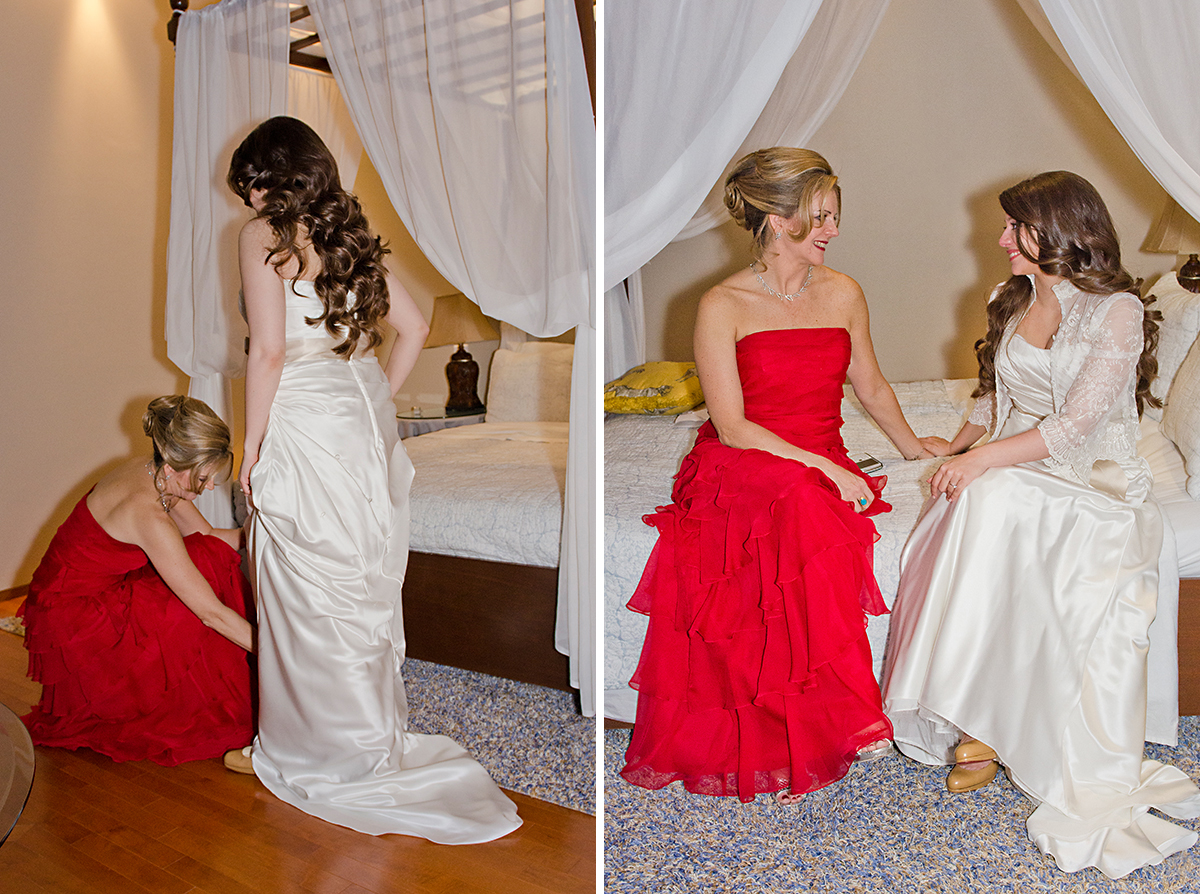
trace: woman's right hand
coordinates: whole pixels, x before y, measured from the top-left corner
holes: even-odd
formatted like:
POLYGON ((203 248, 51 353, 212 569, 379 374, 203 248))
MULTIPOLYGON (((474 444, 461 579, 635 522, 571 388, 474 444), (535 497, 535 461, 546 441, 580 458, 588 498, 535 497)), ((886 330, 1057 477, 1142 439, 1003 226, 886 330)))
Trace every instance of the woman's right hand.
POLYGON ((852 504, 855 512, 861 512, 868 508, 875 499, 875 495, 866 482, 862 477, 832 462, 827 462, 818 467, 834 482, 842 499, 852 504))
POLYGON ((924 451, 928 453, 933 457, 942 457, 951 454, 951 447, 950 442, 943 438, 938 436, 927 436, 919 438, 924 451))
POLYGON ((248 506, 253 510, 254 507, 251 490, 250 479, 251 470, 258 460, 258 454, 257 450, 251 452, 248 450, 244 452, 242 462, 239 471, 239 481, 242 491, 246 498, 248 506))

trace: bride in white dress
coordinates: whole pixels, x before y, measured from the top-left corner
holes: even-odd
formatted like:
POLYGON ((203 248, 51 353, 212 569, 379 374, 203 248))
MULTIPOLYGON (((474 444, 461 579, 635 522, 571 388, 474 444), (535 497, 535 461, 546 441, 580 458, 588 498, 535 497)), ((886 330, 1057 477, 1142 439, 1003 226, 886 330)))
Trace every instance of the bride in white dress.
POLYGON ((241 230, 239 260, 250 336, 247 372, 245 453, 239 478, 253 508, 250 542, 258 609, 259 726, 250 757, 254 774, 278 797, 314 816, 369 834, 403 833, 447 844, 479 843, 501 837, 521 825, 515 807, 478 763, 450 738, 409 733, 402 669, 405 642, 400 600, 408 549, 408 493, 414 470, 399 441, 392 398, 413 367, 428 330, 420 310, 380 261, 385 251, 368 226, 356 199, 341 189, 334 159, 314 132, 296 119, 279 117, 258 126, 234 153, 228 177, 229 186, 258 214, 241 230), (385 369, 373 357, 386 323, 398 332, 385 369))
POLYGON ((1193 845, 1198 834, 1147 812, 1182 818, 1200 816, 1200 790, 1181 770, 1145 758, 1148 630, 1156 609, 1162 519, 1150 496, 1151 472, 1135 450, 1138 414, 1155 371, 1156 324, 1147 318, 1131 277, 1122 267, 1116 235, 1103 201, 1087 181, 1066 172, 1051 172, 1023 182, 1000 194, 1007 221, 999 244, 1008 252, 1013 276, 991 296, 988 335, 978 346, 980 377, 975 411, 947 449, 954 454, 931 478, 932 495, 902 555, 899 593, 892 617, 882 685, 884 704, 902 753, 930 765, 956 764, 946 782, 951 791, 969 791, 990 783, 1001 763, 1014 784, 1038 804, 1027 822, 1028 836, 1066 872, 1095 866, 1114 879, 1193 845), (989 430, 989 443, 967 450, 989 430))

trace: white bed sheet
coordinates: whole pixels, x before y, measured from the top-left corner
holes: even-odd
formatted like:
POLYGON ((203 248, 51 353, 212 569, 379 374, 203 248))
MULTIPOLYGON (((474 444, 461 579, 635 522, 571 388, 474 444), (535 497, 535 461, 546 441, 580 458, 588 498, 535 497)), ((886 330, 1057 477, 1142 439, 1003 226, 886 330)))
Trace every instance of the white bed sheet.
MULTIPOLYGON (((700 419, 674 421, 673 417, 615 416, 605 422, 605 584, 604 613, 605 717, 632 722, 636 711, 636 692, 627 685, 638 663, 647 619, 625 607, 637 584, 658 532, 641 521, 641 516, 670 501, 671 486, 681 460, 693 443, 700 419)), ((892 512, 873 517, 880 536, 874 551, 875 573, 886 604, 891 608, 898 588, 900 554, 929 491, 928 480, 941 460, 905 461, 851 395, 843 399, 843 439, 851 455, 867 452, 883 462, 888 481, 883 495, 893 506, 892 512)), ((1189 499, 1180 482, 1187 480, 1177 450, 1153 428, 1142 430, 1165 441, 1165 446, 1150 437, 1142 446, 1156 476, 1155 493, 1175 528, 1184 576, 1200 576, 1200 503, 1189 499), (1173 487, 1182 492, 1183 500, 1171 496, 1173 487)), ((906 417, 918 435, 954 436, 969 411, 974 378, 893 384, 906 417)), ((888 616, 870 618, 867 630, 877 676, 880 671, 887 636, 888 616)))
POLYGON ((482 423, 420 435, 402 442, 417 471, 411 490, 412 518, 410 548, 415 551, 543 567, 558 567, 565 483, 568 428, 567 422, 482 423))

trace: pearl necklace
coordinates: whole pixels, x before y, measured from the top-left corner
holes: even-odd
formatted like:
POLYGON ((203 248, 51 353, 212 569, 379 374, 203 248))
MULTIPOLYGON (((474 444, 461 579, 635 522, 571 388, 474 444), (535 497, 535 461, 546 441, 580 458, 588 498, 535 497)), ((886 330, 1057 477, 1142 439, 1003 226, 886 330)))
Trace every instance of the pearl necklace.
POLYGON ((147 472, 151 479, 159 498, 159 501, 164 511, 168 513, 172 510, 167 501, 167 496, 158 481, 155 469, 153 467, 153 462, 151 461, 146 464, 147 472))
MULTIPOLYGON (((800 295, 805 292, 810 282, 814 266, 810 264, 803 284, 797 292, 785 294, 777 291, 768 285, 759 273, 755 270, 755 276, 759 283, 767 292, 776 297, 789 302, 800 295)), ((753 264, 749 267, 753 272, 754 266, 753 264)))

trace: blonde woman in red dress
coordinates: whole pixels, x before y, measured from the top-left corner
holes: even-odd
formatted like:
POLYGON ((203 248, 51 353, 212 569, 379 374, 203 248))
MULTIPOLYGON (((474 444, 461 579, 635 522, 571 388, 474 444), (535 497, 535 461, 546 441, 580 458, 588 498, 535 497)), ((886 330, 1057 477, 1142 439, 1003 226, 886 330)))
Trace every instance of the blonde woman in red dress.
POLYGON ((230 472, 233 458, 228 427, 203 402, 179 395, 154 399, 143 417, 143 429, 152 441, 152 452, 128 460, 98 481, 58 530, 34 574, 23 609, 30 676, 43 685, 41 700, 24 719, 35 744, 91 749, 119 761, 147 760, 166 765, 215 757, 252 739, 249 652, 252 648, 253 631, 245 616, 252 597, 237 551, 241 530, 212 529, 192 501, 230 472))
POLYGON ((887 613, 873 574, 872 553, 877 534, 869 516, 891 509, 880 497, 886 479, 866 477, 849 458, 840 436, 843 383, 848 379, 864 407, 907 459, 930 454, 909 426, 873 354, 866 301, 857 282, 824 265, 828 244, 839 233, 841 190, 827 160, 810 150, 781 147, 754 152, 740 161, 726 183, 726 203, 735 220, 753 234, 755 261, 702 296, 695 328, 695 356, 710 415, 677 475, 672 504, 645 518, 659 530, 659 539, 629 607, 651 617, 641 659, 631 684, 639 690, 636 723, 622 775, 632 783, 656 789, 678 779, 692 792, 752 799, 759 792, 777 792, 783 804, 840 779, 859 756, 884 754, 892 733, 882 708, 865 631, 867 614, 887 613))

